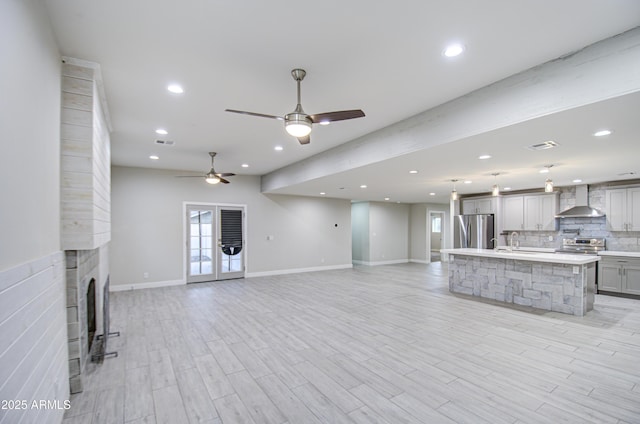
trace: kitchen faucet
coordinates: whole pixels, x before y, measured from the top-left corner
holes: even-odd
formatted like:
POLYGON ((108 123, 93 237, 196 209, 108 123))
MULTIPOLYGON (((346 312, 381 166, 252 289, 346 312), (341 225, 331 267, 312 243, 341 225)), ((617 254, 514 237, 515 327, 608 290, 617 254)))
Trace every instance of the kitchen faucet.
POLYGON ((519 243, 518 239, 519 235, 518 233, 514 231, 510 234, 509 247, 509 251, 513 251, 513 243, 514 235, 516 238, 516 247, 518 247, 519 243))

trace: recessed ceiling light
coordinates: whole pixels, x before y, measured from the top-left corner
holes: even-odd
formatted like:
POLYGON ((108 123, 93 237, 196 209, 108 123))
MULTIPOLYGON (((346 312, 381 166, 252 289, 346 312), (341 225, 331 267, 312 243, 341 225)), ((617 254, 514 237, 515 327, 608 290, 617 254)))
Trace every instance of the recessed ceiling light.
POLYGON ((571 182, 575 183, 579 183, 582 182, 582 179, 575 179, 571 182))
POLYGON ((597 137, 600 137, 609 135, 613 132, 609 130, 601 130, 596 132, 593 135, 597 137))
POLYGON ((389 201, 391 199, 389 197, 385 197, 384 199, 385 201, 389 201))
POLYGON ((491 155, 485 154, 486 155, 482 155, 478 157, 478 159, 483 160, 490 159, 491 157, 491 155))
POLYGON ((543 174, 545 173, 549 173, 549 169, 548 168, 544 168, 544 169, 539 170, 539 173, 543 174))
POLYGON ((167 135, 168 133, 168 131, 164 129, 160 128, 158 129, 156 129, 155 132, 160 135, 167 135))
POLYGON ((360 188, 364 188, 363 189, 368 187, 366 186, 368 185, 361 185, 360 188))
POLYGON ((470 184, 473 182, 470 180, 466 180, 465 179, 464 184, 470 184))
POLYGON ((320 192, 320 195, 326 195, 326 193, 324 192, 320 192))
POLYGON ((504 187, 503 190, 505 191, 509 191, 513 188, 509 187, 504 187))
POLYGON ((455 57, 461 54, 464 50, 465 49, 463 45, 458 43, 454 43, 446 47, 444 51, 443 52, 444 56, 449 57, 455 57))
POLYGON ((274 147, 274 150, 278 151, 282 151, 283 149, 283 147, 279 145, 278 145, 274 147))
POLYGON ((172 84, 167 87, 167 89, 168 91, 175 94, 180 94, 184 93, 184 89, 180 85, 176 84, 172 84))
POLYGON ((241 167, 246 168, 250 167, 249 166, 249 164, 243 163, 241 166, 241 167))
POLYGON ((319 125, 323 125, 325 126, 330 124, 331 122, 327 120, 322 120, 324 121, 320 121, 319 124, 319 125))
POLYGON ((437 194, 433 192, 432 192, 428 194, 431 196, 435 196, 437 194))
POLYGON ((416 170, 410 170, 409 173, 412 174, 416 174, 419 172, 416 170))
POLYGON ((154 160, 159 160, 159 156, 155 155, 151 155, 150 154, 149 159, 154 160))

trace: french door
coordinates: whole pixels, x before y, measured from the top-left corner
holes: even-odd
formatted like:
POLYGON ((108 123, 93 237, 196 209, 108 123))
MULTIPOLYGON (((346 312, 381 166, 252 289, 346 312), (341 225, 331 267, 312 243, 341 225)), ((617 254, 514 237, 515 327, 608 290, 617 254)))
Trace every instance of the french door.
POLYGON ((245 256, 244 233, 244 208, 240 207, 186 204, 186 260, 187 282, 191 283, 244 277, 244 260, 245 256))

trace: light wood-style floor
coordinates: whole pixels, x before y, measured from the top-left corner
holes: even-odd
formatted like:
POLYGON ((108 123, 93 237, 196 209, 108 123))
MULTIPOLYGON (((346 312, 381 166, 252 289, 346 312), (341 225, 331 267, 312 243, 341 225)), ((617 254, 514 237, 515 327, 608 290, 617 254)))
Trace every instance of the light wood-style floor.
POLYGON ((177 287, 112 293, 112 329, 121 331, 122 337, 110 340, 120 356, 90 367, 85 392, 74 396, 64 424, 133 423, 305 423, 640 423, 640 301, 597 295, 595 309, 584 318, 505 307, 450 294, 446 281, 446 263, 395 265, 207 283, 177 287))

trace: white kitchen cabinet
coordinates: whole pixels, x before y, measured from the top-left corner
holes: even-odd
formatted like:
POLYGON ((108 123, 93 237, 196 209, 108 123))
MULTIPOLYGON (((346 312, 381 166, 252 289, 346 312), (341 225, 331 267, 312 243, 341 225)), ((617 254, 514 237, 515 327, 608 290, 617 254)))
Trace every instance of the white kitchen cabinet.
POLYGON ((636 188, 618 189, 607 190, 605 195, 606 199, 606 218, 608 228, 613 231, 640 231, 640 187, 634 187, 636 188))
POLYGON ((523 200, 524 206, 524 231, 556 231, 556 224, 555 215, 557 214, 558 200, 557 194, 547 194, 543 195, 525 195, 523 200))
POLYGON ((492 196, 493 197, 482 197, 476 198, 462 199, 462 214, 495 214, 497 207, 497 198, 492 196))
POLYGON ((502 198, 502 229, 506 231, 520 231, 524 229, 524 196, 512 195, 514 196, 506 196, 502 198))
POLYGON ((607 256, 602 258, 598 266, 598 290, 612 292, 640 295, 640 259, 624 257, 611 257, 607 256))

